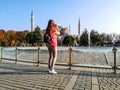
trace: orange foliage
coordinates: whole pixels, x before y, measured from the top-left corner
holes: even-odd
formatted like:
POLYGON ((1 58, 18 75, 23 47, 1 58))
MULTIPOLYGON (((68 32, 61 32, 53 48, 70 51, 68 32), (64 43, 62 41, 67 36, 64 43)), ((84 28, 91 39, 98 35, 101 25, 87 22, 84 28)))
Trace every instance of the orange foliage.
POLYGON ((6 32, 4 30, 0 30, 0 43, 4 41, 5 40, 6 32))
POLYGON ((12 30, 8 30, 10 31, 7 31, 7 39, 11 46, 14 46, 15 45, 16 37, 16 31, 12 30))

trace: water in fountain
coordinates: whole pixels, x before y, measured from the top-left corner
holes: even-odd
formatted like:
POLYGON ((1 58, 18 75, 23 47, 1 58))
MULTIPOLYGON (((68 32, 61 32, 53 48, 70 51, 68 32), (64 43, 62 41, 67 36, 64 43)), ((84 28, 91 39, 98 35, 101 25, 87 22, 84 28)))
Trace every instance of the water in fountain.
POLYGON ((90 49, 90 32, 88 32, 88 46, 90 49))
MULTIPOLYGON (((85 47, 72 47, 72 52, 71 56, 72 60, 72 63, 76 64, 77 62, 77 64, 98 65, 112 65, 114 64, 114 60, 113 53, 112 51, 113 47, 89 47, 91 48, 85 47)), ((38 50, 37 52, 38 48, 36 47, 17 47, 18 51, 18 56, 17 54, 18 58, 17 59, 20 61, 26 61, 37 62, 38 54, 38 50)), ((58 53, 57 62, 68 63, 69 59, 69 47, 58 47, 58 53)), ((9 47, 7 48, 3 48, 2 53, 2 58, 12 59, 14 60, 16 59, 16 52, 15 48, 11 48, 9 47)), ((40 53, 39 58, 40 56, 40 62, 47 62, 48 58, 48 54, 49 55, 46 47, 40 47, 40 53)), ((117 58, 116 56, 117 60, 115 61, 117 61, 117 65, 119 65, 120 67, 120 61, 118 60, 120 57, 120 47, 117 47, 118 51, 117 49, 117 58)), ((89 44, 90 46, 90 43, 89 44)))

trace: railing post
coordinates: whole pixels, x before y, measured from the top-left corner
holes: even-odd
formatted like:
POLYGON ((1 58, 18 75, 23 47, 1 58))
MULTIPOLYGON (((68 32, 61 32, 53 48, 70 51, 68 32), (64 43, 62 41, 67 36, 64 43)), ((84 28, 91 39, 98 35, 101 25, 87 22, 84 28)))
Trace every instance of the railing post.
POLYGON ((69 65, 68 63, 69 67, 70 71, 71 69, 72 64, 71 61, 71 57, 72 49, 70 45, 69 50, 69 65))
POLYGON ((40 61, 39 60, 40 48, 38 45, 38 59, 37 66, 39 66, 40 61))
POLYGON ((16 45, 15 49, 15 53, 16 51, 15 56, 15 64, 17 64, 18 58, 18 50, 16 45))
POLYGON ((0 61, 2 61, 2 55, 3 51, 2 53, 3 49, 1 45, 1 60, 0 61))
POLYGON ((117 70, 116 61, 116 52, 117 50, 114 46, 113 49, 112 48, 114 55, 114 66, 113 67, 115 75, 116 73, 116 68, 117 70))

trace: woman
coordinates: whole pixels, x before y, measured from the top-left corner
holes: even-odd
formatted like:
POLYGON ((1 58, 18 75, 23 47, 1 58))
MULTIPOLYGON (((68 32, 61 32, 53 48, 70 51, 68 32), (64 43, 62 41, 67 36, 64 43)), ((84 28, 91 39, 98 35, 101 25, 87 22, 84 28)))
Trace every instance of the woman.
POLYGON ((49 20, 46 30, 46 32, 49 32, 51 37, 51 43, 50 44, 46 44, 47 47, 49 52, 49 56, 48 65, 48 69, 49 73, 57 74, 55 73, 57 73, 54 68, 55 66, 56 61, 57 57, 57 35, 61 34, 60 33, 57 26, 54 21, 55 20, 49 20))

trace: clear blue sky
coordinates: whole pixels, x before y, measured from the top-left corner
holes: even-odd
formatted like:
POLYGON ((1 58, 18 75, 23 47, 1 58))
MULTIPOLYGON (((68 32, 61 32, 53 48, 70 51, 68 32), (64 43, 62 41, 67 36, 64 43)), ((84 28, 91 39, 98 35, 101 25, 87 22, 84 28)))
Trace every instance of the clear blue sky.
POLYGON ((72 34, 77 34, 78 23, 78 19, 80 18, 81 28, 81 33, 86 27, 88 30, 89 31, 93 29, 99 32, 100 33, 116 33, 120 34, 120 0, 0 0, 0 29, 9 30, 30 30, 31 28, 31 13, 33 9, 35 21, 35 27, 38 26, 42 29, 45 29, 47 25, 49 19, 51 19, 55 20, 55 22, 64 27, 69 27, 70 24, 72 34))

